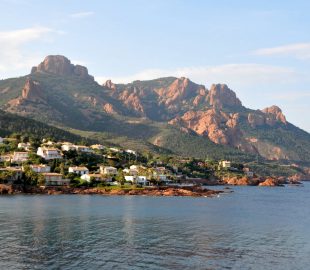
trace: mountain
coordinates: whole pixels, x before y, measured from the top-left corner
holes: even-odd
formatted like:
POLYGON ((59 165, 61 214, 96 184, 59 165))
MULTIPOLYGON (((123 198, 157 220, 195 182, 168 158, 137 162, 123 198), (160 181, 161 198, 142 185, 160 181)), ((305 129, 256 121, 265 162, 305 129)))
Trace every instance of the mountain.
POLYGON ((187 78, 169 77, 146 81, 137 81, 127 84, 114 84, 110 79, 102 85, 98 84, 88 72, 87 68, 79 65, 74 65, 66 57, 58 55, 46 56, 42 63, 31 69, 31 73, 23 77, 8 79, 0 81, 0 108, 6 111, 66 129, 69 128, 80 134, 104 139, 110 142, 142 149, 174 154, 202 157, 211 156, 250 159, 258 155, 265 159, 300 162, 310 162, 310 135, 287 121, 280 108, 275 105, 261 110, 252 110, 244 106, 233 91, 226 84, 212 84, 209 90, 203 85, 196 84, 187 78))

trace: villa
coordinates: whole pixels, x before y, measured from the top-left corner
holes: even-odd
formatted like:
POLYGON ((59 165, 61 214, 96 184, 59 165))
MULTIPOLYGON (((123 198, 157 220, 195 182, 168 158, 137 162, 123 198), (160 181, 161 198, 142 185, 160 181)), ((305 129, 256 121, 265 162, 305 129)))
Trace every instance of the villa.
POLYGON ((109 166, 100 166, 100 173, 106 175, 116 175, 117 173, 117 168, 109 166))
POLYGON ((85 174, 81 176, 81 179, 86 180, 84 181, 90 182, 92 179, 96 181, 104 181, 104 182, 109 180, 111 180, 104 177, 100 174, 94 173, 96 174, 85 174))
POLYGON ((13 162, 24 162, 28 160, 29 156, 28 152, 14 152, 13 156, 11 160, 13 162))
POLYGON ((0 144, 3 144, 4 139, 1 137, 0 138, 0 144))
POLYGON ((42 173, 45 179, 45 186, 68 186, 70 182, 70 180, 68 179, 64 179, 62 178, 62 174, 54 173, 42 173))
POLYGON ((71 143, 63 143, 61 147, 62 151, 66 151, 75 150, 75 145, 74 145, 71 143))
POLYGON ((76 166, 72 167, 69 167, 69 173, 74 173, 82 176, 83 175, 88 174, 89 172, 88 168, 84 166, 76 166))
POLYGON ((40 156, 46 160, 61 159, 62 157, 59 149, 53 148, 39 147, 36 154, 40 156))
POLYGON ((104 146, 100 144, 94 144, 96 145, 91 145, 90 148, 98 150, 103 150, 104 148, 104 146))
POLYGON ((18 148, 21 149, 25 150, 26 151, 30 151, 31 144, 28 142, 26 143, 18 143, 18 148))
POLYGON ((94 151, 89 147, 81 145, 75 145, 75 150, 80 152, 87 153, 91 153, 94 151))
POLYGON ((30 165, 30 167, 34 172, 39 173, 46 173, 50 172, 51 169, 50 166, 44 164, 41 164, 37 165, 30 165))

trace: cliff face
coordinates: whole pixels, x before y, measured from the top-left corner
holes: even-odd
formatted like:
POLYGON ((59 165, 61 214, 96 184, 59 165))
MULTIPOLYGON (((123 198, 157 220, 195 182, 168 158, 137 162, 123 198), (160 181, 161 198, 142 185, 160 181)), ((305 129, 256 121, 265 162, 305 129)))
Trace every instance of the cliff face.
POLYGON ((40 83, 29 78, 28 78, 22 90, 22 99, 35 102, 38 101, 45 101, 45 96, 44 92, 41 87, 40 83))

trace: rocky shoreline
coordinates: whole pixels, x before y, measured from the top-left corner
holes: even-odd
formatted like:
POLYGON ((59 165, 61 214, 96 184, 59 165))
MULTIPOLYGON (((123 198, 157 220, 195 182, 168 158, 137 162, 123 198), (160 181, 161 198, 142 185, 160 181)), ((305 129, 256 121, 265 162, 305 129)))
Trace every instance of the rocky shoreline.
POLYGON ((16 194, 26 194, 59 195, 63 194, 92 195, 129 195, 152 196, 177 196, 200 197, 211 197, 216 196, 221 193, 233 192, 231 191, 222 191, 206 189, 201 187, 184 187, 180 188, 176 187, 154 187, 137 189, 131 188, 121 188, 117 189, 105 188, 81 188, 59 187, 34 187, 30 186, 26 187, 0 184, 0 195, 3 194, 13 195, 16 194))

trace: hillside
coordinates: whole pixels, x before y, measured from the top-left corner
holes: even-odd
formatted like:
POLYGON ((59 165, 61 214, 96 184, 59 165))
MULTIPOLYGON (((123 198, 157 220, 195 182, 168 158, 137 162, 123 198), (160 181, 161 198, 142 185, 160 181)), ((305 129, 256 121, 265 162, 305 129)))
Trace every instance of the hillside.
POLYGON ((250 159, 258 155, 266 159, 273 160, 297 162, 310 162, 310 135, 287 121, 280 108, 273 106, 260 110, 253 110, 246 108, 231 89, 226 84, 212 84, 209 90, 205 86, 194 83, 187 78, 166 77, 148 81, 137 81, 127 84, 115 84, 110 80, 100 86, 88 72, 86 67, 71 64, 69 60, 62 56, 48 56, 37 67, 33 67, 29 75, 0 81, 0 107, 6 111, 66 129, 70 129, 79 134, 107 139, 110 143, 118 143, 125 146, 130 145, 140 149, 190 156, 224 155, 239 158, 250 159))

